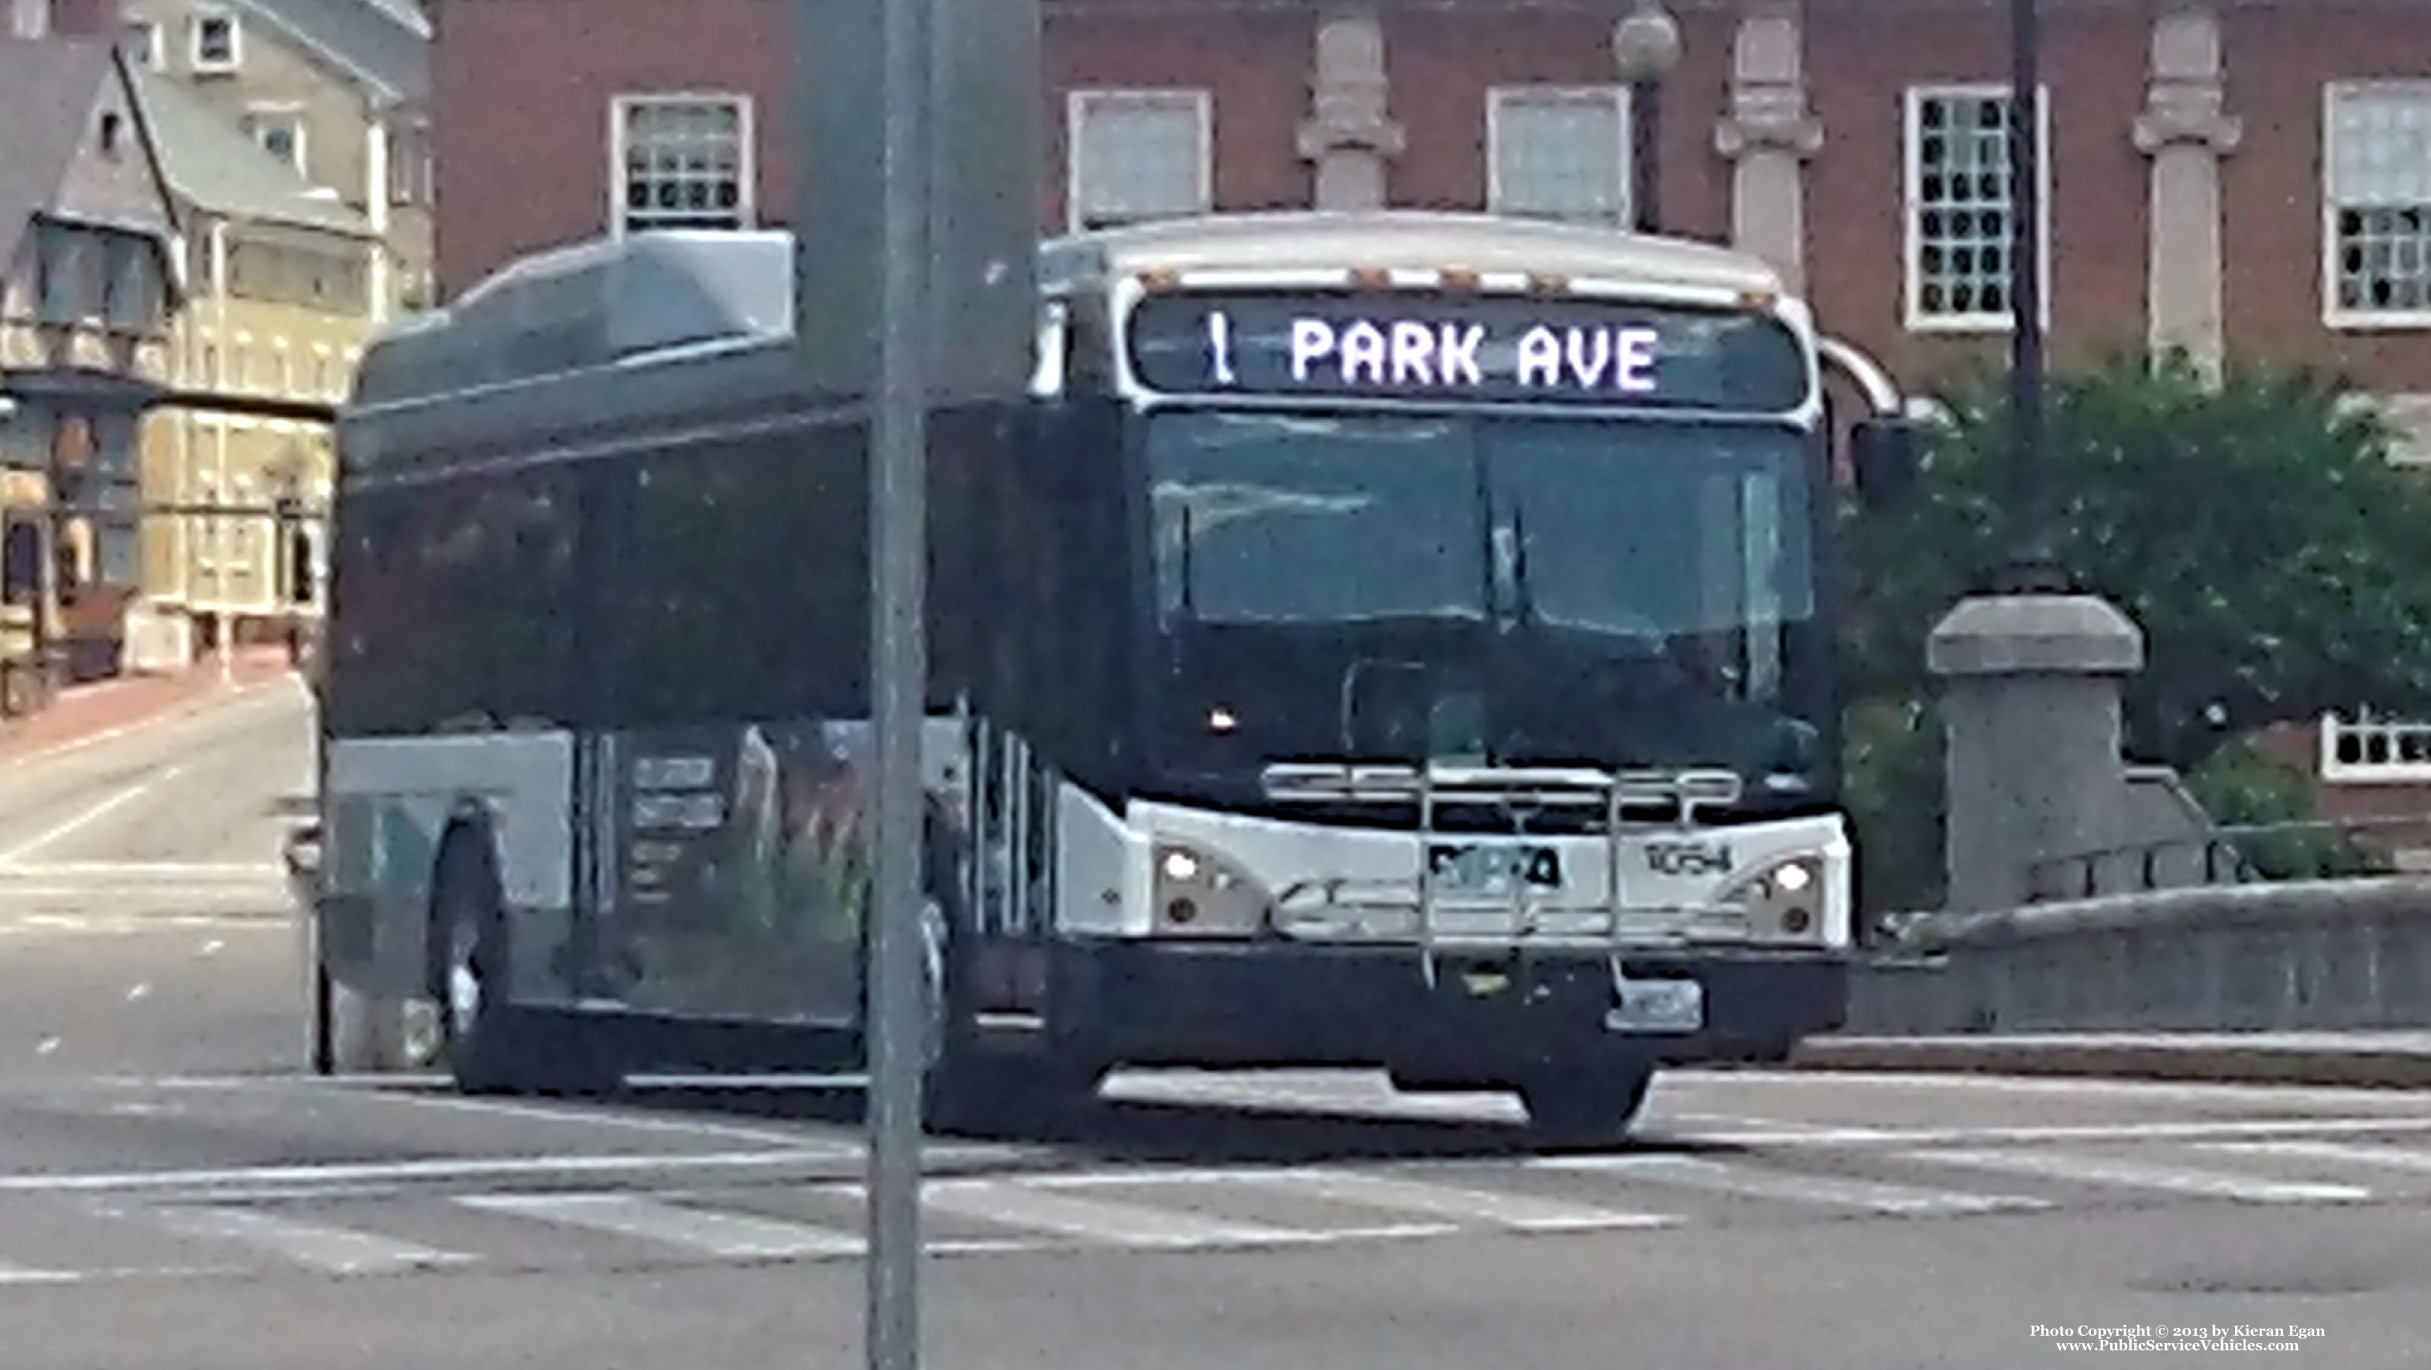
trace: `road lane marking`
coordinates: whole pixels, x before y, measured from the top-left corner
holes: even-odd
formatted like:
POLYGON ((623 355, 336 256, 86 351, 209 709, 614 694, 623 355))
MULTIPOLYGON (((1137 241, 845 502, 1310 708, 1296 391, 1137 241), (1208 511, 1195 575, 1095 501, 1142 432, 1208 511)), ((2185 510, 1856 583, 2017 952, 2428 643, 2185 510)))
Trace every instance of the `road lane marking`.
POLYGON ((373 1090, 355 1092, 354 1097, 439 1110, 590 1127, 610 1126, 629 1130, 720 1138, 792 1147, 806 1139, 802 1132, 675 1118, 638 1117, 627 1114, 433 1094, 373 1090))
POLYGON ((1933 1090, 2067 1096, 2073 1098, 2105 1096, 2155 1103, 2259 1103, 2382 1106, 2400 1109, 2418 1106, 2400 1094, 2379 1088, 2005 1075, 1990 1073, 1937 1073, 1813 1068, 1784 1071, 1747 1069, 1705 1070, 1686 1068, 1670 1076, 1675 1088, 1709 1090, 1733 1084, 1822 1086, 1843 1091, 1862 1088, 1933 1090))
POLYGON ((68 837, 124 806, 149 795, 160 785, 173 779, 184 771, 185 765, 181 763, 167 768, 156 775, 122 789, 102 800, 90 805, 26 841, 0 854, 0 867, 20 865, 25 857, 68 837))
POLYGON ((925 1207, 1002 1226, 1051 1231, 1113 1246, 1194 1249, 1308 1244, 1343 1239, 1334 1233, 1225 1220, 1191 1212, 1081 1198, 1011 1181, 973 1179, 930 1181, 924 1188, 925 1207))
POLYGON ((2426 1172, 2431 1172, 2431 1152, 2401 1147, 2300 1140, 2250 1142, 2221 1142, 2201 1144, 2202 1149, 2230 1154, 2255 1155, 2426 1172))
POLYGON ((2056 1141, 2130 1141, 2316 1135, 2387 1132, 2408 1133, 2431 1132, 2431 1116, 2384 1116, 2334 1119, 2231 1119, 2171 1122, 1918 1128, 1844 1127, 1816 1131, 1760 1129, 1668 1132, 1659 1139, 1663 1144, 1713 1146, 1779 1146, 1959 1145, 2056 1141))
POLYGON ((709 1210, 623 1193, 458 1196, 453 1202, 474 1210, 634 1237, 725 1259, 772 1259, 861 1255, 865 1238, 848 1232, 754 1214, 709 1210))
POLYGON ((2277 1181, 2233 1173, 2074 1153, 2043 1150, 1936 1150, 1906 1152, 1904 1158, 2084 1184, 2113 1186, 2260 1203, 2361 1202, 2373 1197, 2369 1188, 2339 1184, 2277 1181))
POLYGON ((0 1193, 69 1193, 207 1190, 222 1186, 305 1183, 343 1184, 387 1181, 488 1179, 698 1170, 752 1171, 828 1163, 857 1158, 861 1148, 840 1143, 827 1146, 716 1153, 574 1154, 547 1156, 471 1157, 380 1162, 340 1162, 118 1172, 0 1173, 0 1193))
POLYGON ((1525 1162, 1531 1168, 1555 1171, 1630 1175, 1662 1184, 1715 1192, 1733 1196, 1864 1209, 1880 1213, 1913 1216, 2038 1211, 2055 1207, 2050 1201, 2016 1195, 1930 1190, 1846 1177, 1748 1170, 1690 1156, 1634 1155, 1536 1157, 1525 1162))
POLYGON ((283 888, 288 877, 285 868, 276 862, 51 861, 27 863, 16 860, 0 860, 0 882, 28 879, 55 879, 68 880, 124 878, 136 881, 197 881, 232 882, 249 885, 275 883, 283 888))
POLYGON ((142 1210, 145 1216, 188 1235, 237 1242, 314 1269, 337 1274, 387 1273, 468 1264, 479 1258, 466 1253, 437 1249, 344 1227, 307 1222, 244 1209, 202 1206, 165 1206, 142 1210))
POLYGON ((1383 1210, 1459 1219, 1528 1232, 1567 1232, 1675 1227, 1684 1221, 1675 1215, 1613 1210, 1516 1193, 1484 1191, 1412 1181, 1362 1172, 1300 1168, 1239 1177, 1251 1183, 1270 1184, 1302 1191, 1330 1201, 1383 1210))
POLYGON ((1611 1210, 1516 1193, 1478 1190, 1352 1170, 1332 1170, 1316 1166, 1282 1167, 1240 1166, 1236 1167, 1120 1169, 1056 1172, 1022 1176, 1023 1186, 1046 1190, 1133 1187, 1182 1186, 1217 1188, 1226 1186, 1269 1187, 1309 1194, 1353 1206, 1424 1214, 1432 1218, 1454 1217, 1526 1231, 1574 1231, 1677 1226, 1682 1220, 1672 1215, 1611 1210))
MULTIPOLYGON (((233 932, 273 932, 292 936, 293 920, 287 916, 231 912, 214 915, 189 913, 123 914, 93 916, 52 914, 0 915, 0 938, 31 940, 91 936, 134 937, 165 932, 189 933, 198 930, 233 932)), ((6 893, 0 893, 0 907, 6 904, 6 893)))

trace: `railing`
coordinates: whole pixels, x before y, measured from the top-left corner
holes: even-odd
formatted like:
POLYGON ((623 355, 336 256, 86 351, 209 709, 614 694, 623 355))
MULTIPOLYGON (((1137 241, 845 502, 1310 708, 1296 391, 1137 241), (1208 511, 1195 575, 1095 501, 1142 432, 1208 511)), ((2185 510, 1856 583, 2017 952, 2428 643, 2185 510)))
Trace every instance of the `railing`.
POLYGON ((2354 819, 2316 820, 2216 827, 2199 834, 2089 850, 2036 862, 2029 868, 2028 900, 2035 903, 2180 888, 2287 880, 2347 878, 2388 874, 2399 868, 2399 851, 2431 847, 2431 813, 2354 819))

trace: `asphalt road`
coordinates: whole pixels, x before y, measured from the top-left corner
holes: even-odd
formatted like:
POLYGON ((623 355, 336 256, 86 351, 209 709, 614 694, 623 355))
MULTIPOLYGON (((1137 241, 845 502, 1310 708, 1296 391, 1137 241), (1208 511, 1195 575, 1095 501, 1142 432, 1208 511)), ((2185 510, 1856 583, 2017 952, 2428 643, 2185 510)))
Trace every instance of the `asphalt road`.
MULTIPOLYGON (((927 1365, 982 1370, 1543 1367, 1613 1370, 2028 1365, 2079 1358, 2053 1329, 2214 1327, 2294 1351, 2146 1352, 2173 1365, 2410 1366, 2431 1358, 2431 1095, 2387 1092, 1714 1071, 1665 1078, 1637 1144, 1608 1156, 1531 1155, 1507 1100, 1392 1094, 1371 1078, 1333 1074, 1126 1076, 1057 1135, 1021 1145, 934 1143, 924 1222, 927 1365)), ((277 830, 310 776, 300 700, 284 687, 213 714, 0 773, 0 1366, 155 1370, 324 1370, 328 1367, 849 1367, 860 1362, 859 1145, 850 1090, 650 1084, 606 1104, 458 1099, 421 1076, 319 1079, 305 1075, 298 946, 275 871, 277 830)))

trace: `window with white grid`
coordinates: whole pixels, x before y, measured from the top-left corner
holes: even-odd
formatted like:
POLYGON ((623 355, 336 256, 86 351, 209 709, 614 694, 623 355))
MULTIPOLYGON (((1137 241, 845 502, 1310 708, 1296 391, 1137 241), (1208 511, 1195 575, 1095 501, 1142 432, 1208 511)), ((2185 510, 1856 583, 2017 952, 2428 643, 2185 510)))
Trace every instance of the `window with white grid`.
POLYGON ((2330 87, 2325 131, 2328 316, 2333 322, 2431 324, 2431 81, 2344 84, 2330 87))
MULTIPOLYGON (((2009 324, 2015 197, 2008 141, 2013 105, 2005 87, 1945 87, 1909 89, 1906 106, 1905 287, 1907 320, 1911 328, 2004 328, 2009 324)), ((2037 146, 2042 212, 2034 239, 2049 301, 2049 109, 2047 91, 2041 100, 2037 146)))
POLYGON ((626 96, 615 101, 611 169, 619 191, 613 226, 618 233, 658 229, 744 229, 753 226, 754 182, 751 105, 745 97, 724 95, 626 96))
POLYGON ((1207 92, 1194 90, 1074 91, 1068 105, 1068 217, 1076 229, 1205 212, 1211 202, 1211 103, 1207 92))
POLYGON ((1570 220, 1625 222, 1629 211, 1629 126, 1626 89, 1611 87, 1500 87, 1488 92, 1488 209, 1494 213, 1570 220))

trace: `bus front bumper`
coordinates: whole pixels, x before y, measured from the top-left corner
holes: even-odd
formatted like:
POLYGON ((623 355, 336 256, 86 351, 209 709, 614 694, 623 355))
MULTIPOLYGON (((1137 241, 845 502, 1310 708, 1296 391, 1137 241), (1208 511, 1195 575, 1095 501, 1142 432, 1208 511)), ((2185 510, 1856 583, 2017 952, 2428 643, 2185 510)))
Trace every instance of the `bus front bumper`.
POLYGON ((1111 1064, 1224 1066, 1363 1065, 1454 1078, 1505 1067, 1513 1060, 1602 1051, 1630 1053, 1664 1064, 1783 1060, 1801 1037, 1839 1027, 1846 1017, 1850 967, 1845 950, 1665 949, 1625 950, 1620 961, 1628 982, 1694 981, 1695 990, 1657 985, 1667 1009, 1652 1019, 1623 1008, 1609 956, 1568 952, 1438 955, 1431 982, 1419 953, 1407 947, 1319 947, 1250 943, 1097 942, 1058 949, 1049 1014, 1070 1047, 1111 1064))

